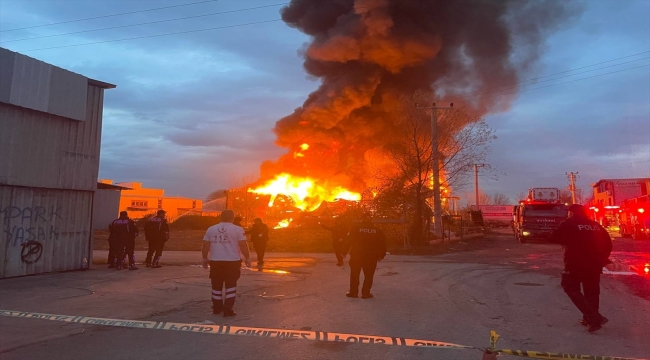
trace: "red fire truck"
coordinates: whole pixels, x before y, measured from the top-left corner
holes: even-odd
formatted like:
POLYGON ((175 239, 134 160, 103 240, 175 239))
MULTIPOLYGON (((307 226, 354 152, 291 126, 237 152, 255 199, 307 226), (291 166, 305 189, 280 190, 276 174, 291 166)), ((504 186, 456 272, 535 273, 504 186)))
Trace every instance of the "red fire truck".
POLYGON ((650 197, 646 195, 644 196, 625 200, 622 203, 618 213, 619 227, 620 228, 619 232, 621 236, 630 236, 635 239, 648 239, 650 235, 650 197))
POLYGON ((513 230, 518 241, 525 244, 529 239, 535 239, 546 240, 551 234, 566 219, 568 214, 566 205, 560 202, 560 190, 556 188, 533 188, 529 190, 528 197, 520 202, 518 206, 514 207, 513 220, 513 230))

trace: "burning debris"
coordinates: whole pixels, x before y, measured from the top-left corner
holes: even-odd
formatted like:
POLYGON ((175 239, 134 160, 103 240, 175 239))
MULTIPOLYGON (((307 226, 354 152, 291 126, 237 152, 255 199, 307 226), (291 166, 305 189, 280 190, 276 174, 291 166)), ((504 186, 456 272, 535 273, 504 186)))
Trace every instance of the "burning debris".
POLYGON ((389 142, 396 130, 395 115, 401 97, 419 91, 431 91, 439 98, 454 98, 456 105, 477 118, 487 113, 506 110, 514 96, 499 96, 489 89, 518 82, 520 73, 526 70, 537 58, 546 32, 567 17, 566 3, 553 0, 526 2, 515 0, 488 1, 428 0, 294 0, 282 10, 282 19, 289 25, 311 36, 312 40, 302 52, 306 73, 321 80, 321 86, 310 95, 302 106, 276 123, 277 145, 288 149, 287 153, 275 162, 265 162, 261 167, 261 180, 249 187, 253 193, 271 195, 271 204, 279 193, 291 196, 298 208, 305 210, 315 210, 321 202, 336 199, 359 199, 365 189, 377 185, 366 169, 367 161, 382 152, 382 146, 389 142), (456 97, 467 92, 481 95, 465 100, 456 97))

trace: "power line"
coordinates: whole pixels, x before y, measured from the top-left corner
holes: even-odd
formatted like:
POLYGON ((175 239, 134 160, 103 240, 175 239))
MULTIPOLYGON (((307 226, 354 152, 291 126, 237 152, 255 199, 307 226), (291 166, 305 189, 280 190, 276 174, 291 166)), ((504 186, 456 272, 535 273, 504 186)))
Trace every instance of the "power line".
POLYGON ((650 66, 650 64, 645 64, 643 65, 629 68, 610 72, 599 74, 592 76, 563 82, 544 86, 515 91, 511 92, 492 94, 488 93, 478 96, 464 98, 469 99, 480 98, 489 95, 501 96, 505 95, 516 94, 528 91, 540 89, 555 86, 574 82, 584 80, 615 73, 631 70, 648 66, 650 66))
MULTIPOLYGON (((645 54, 650 53, 650 51, 645 51, 643 52, 634 54, 618 58, 605 61, 568 70, 525 80, 509 83, 486 89, 472 91, 460 94, 458 95, 470 95, 470 94, 486 92, 493 90, 515 86, 528 85, 527 82, 535 83, 535 81, 544 78, 571 72, 607 63, 620 60, 645 54)), ((650 57, 646 57, 639 59, 633 60, 623 63, 616 64, 603 67, 596 69, 589 70, 579 73, 564 76, 558 78, 540 81, 542 82, 560 79, 566 77, 574 76, 579 74, 621 65, 632 62, 643 60, 650 58, 650 57)))
POLYGON ((0 41, 0 43, 6 43, 38 39, 56 37, 60 36, 84 33, 116 29, 122 28, 139 26, 159 23, 183 20, 204 17, 223 14, 240 12, 285 5, 289 3, 279 3, 277 4, 267 5, 248 8, 225 11, 206 14, 197 15, 178 18, 140 23, 125 25, 116 26, 97 29, 86 30, 57 34, 40 36, 36 37, 17 39, 4 41, 0 41))
POLYGON ((31 26, 27 27, 10 29, 6 30, 0 30, 0 32, 6 32, 22 30, 43 27, 76 22, 98 19, 103 18, 112 17, 153 11, 172 8, 182 7, 200 4, 215 2, 220 0, 205 0, 203 1, 195 2, 191 3, 174 5, 162 7, 154 8, 121 13, 105 15, 66 21, 46 24, 31 26))
POLYGON ((67 45, 43 48, 24 50, 19 51, 21 52, 25 52, 46 50, 64 48, 88 45, 99 44, 132 40, 148 38, 159 37, 182 34, 200 32, 221 29, 231 28, 251 25, 275 22, 282 20, 280 19, 276 19, 272 20, 268 20, 238 24, 217 27, 202 29, 192 30, 177 32, 143 36, 119 39, 108 40, 102 41, 67 45))

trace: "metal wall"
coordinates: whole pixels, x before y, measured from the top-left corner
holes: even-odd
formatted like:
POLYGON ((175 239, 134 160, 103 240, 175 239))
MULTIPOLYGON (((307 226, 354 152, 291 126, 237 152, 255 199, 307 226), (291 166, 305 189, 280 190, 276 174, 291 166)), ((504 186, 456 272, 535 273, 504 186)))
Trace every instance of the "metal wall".
POLYGON ((117 218, 119 214, 120 194, 120 190, 102 189, 95 190, 93 209, 93 218, 92 220, 94 229, 99 229, 106 230, 111 222, 117 218))
POLYGON ((86 121, 78 121, 5 103, 0 103, 0 166, 0 184, 34 187, 95 191, 99 166, 99 158, 101 135, 101 122, 103 102, 103 89, 88 84, 87 93, 86 121))
POLYGON ((0 47, 0 102, 16 105, 80 121, 86 121, 86 95, 88 79, 83 76, 60 68, 35 59, 0 47))
POLYGON ((0 185, 0 270, 0 278, 20 276, 49 272, 73 270, 88 268, 91 257, 91 224, 93 192, 83 191, 34 188, 0 185))

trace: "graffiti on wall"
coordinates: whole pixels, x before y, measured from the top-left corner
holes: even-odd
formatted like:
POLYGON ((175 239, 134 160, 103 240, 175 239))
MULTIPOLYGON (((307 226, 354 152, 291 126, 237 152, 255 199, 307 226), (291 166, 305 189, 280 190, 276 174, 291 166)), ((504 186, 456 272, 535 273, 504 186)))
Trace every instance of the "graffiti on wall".
POLYGON ((39 261, 42 255, 43 251, 43 246, 40 242, 31 240, 33 241, 28 241, 22 245, 21 256, 21 260, 23 263, 30 264, 35 263, 39 261))
POLYGON ((21 259, 27 259, 30 261, 38 261, 42 252, 42 241, 54 241, 58 240, 59 234, 59 230, 57 226, 57 220, 63 220, 61 213, 61 207, 50 206, 49 208, 40 206, 32 207, 22 207, 9 206, 0 210, 0 219, 2 219, 2 237, 5 243, 13 247, 22 246, 21 259), (37 242, 40 246, 36 245, 37 242))

